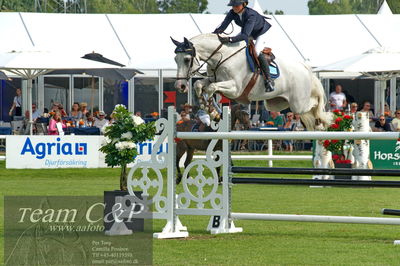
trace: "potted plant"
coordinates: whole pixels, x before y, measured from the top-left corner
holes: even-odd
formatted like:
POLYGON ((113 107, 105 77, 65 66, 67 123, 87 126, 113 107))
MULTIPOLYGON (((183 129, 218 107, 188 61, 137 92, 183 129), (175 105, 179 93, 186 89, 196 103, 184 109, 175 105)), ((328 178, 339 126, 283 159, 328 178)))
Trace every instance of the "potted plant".
POLYGON ((113 122, 103 130, 105 138, 100 150, 105 154, 105 161, 107 165, 112 167, 119 166, 121 167, 120 180, 120 190, 127 191, 127 165, 135 161, 136 156, 138 155, 137 144, 138 143, 154 138, 156 130, 154 123, 156 122, 145 123, 141 117, 133 115, 124 105, 116 105, 112 115, 113 122))
MULTIPOLYGON (((336 168, 351 168, 351 164, 349 148, 352 141, 344 140, 324 140, 324 146, 327 150, 332 152, 332 159, 334 162, 336 168)), ((334 119, 334 123, 328 128, 328 131, 352 131, 352 124, 353 116, 347 115, 343 112, 339 110, 333 110, 334 119)), ((347 176, 340 176, 334 178, 336 179, 351 179, 351 175, 347 176)))
MULTIPOLYGON (((104 191, 104 202, 105 204, 104 215, 108 214, 112 211, 112 207, 115 203, 116 196, 124 196, 128 194, 127 187, 127 165, 134 162, 138 154, 137 147, 138 143, 154 138, 156 129, 154 123, 156 122, 144 123, 143 119, 138 116, 133 115, 124 105, 116 105, 112 114, 112 121, 104 130, 104 140, 100 149, 101 152, 105 153, 105 161, 108 166, 114 167, 121 166, 120 179, 120 190, 108 191, 104 191)), ((125 229, 136 231, 143 231, 144 227, 144 219, 123 219, 126 227, 120 228, 116 231, 112 231, 111 229, 115 221, 104 221, 105 233, 111 235, 130 234, 130 231, 125 231, 125 229)), ((134 191, 137 197, 141 198, 141 192, 134 191)))

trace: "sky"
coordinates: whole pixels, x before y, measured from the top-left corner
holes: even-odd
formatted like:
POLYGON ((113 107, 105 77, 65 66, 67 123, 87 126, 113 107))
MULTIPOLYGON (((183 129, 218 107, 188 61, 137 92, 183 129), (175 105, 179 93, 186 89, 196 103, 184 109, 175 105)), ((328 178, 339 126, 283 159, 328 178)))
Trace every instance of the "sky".
MULTIPOLYGON (((266 10, 274 12, 276 10, 283 10, 285 14, 292 15, 308 15, 308 8, 307 6, 308 0, 258 0, 262 8, 266 10)), ((222 14, 229 10, 228 4, 229 0, 208 0, 208 11, 213 14, 222 14)), ((253 6, 254 0, 249 0, 249 7, 253 6)))

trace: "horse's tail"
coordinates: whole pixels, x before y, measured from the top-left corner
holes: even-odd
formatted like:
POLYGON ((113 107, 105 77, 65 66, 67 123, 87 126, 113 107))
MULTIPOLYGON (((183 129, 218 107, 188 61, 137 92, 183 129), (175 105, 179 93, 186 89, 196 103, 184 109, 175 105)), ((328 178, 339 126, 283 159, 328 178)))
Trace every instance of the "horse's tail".
POLYGON ((325 106, 327 101, 321 81, 313 74, 312 77, 312 95, 317 98, 317 105, 314 109, 314 114, 315 118, 320 120, 325 127, 329 126, 331 124, 332 118, 332 117, 331 113, 325 111, 325 106))
POLYGON ((326 98, 325 96, 323 87, 319 79, 312 72, 310 68, 307 68, 310 70, 311 86, 311 101, 312 107, 310 111, 306 113, 302 114, 301 119, 304 124, 308 130, 323 130, 331 124, 332 119, 331 114, 325 111, 326 98))

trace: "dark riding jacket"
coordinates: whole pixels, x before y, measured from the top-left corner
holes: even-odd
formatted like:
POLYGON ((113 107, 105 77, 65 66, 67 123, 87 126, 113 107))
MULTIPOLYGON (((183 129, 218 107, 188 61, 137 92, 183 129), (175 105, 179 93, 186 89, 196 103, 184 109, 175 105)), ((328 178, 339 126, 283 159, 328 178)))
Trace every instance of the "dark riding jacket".
POLYGON ((263 34, 268 31, 271 26, 271 24, 266 21, 266 17, 262 16, 256 11, 250 8, 245 7, 244 11, 242 13, 242 18, 232 10, 228 13, 222 23, 214 32, 218 34, 223 32, 228 26, 232 20, 239 26, 242 28, 241 33, 234 37, 230 37, 230 42, 235 43, 243 40, 247 42, 251 36, 254 39, 256 39, 263 34))

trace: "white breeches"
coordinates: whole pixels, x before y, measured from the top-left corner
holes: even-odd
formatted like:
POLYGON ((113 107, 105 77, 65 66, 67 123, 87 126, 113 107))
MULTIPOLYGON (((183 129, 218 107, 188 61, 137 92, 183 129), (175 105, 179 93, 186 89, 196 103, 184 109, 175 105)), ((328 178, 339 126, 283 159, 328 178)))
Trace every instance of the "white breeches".
POLYGON ((257 38, 255 42, 255 47, 257 54, 258 56, 264 48, 267 47, 267 40, 266 36, 268 31, 267 32, 257 38))

